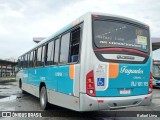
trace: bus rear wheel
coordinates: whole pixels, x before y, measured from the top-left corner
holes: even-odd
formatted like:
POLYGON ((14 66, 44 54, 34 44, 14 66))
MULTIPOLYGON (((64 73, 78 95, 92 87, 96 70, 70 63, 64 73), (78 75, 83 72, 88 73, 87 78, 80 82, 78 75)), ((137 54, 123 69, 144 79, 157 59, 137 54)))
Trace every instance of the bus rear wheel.
POLYGON ((45 86, 43 86, 40 91, 40 103, 41 109, 46 110, 48 109, 48 104, 47 91, 45 86))

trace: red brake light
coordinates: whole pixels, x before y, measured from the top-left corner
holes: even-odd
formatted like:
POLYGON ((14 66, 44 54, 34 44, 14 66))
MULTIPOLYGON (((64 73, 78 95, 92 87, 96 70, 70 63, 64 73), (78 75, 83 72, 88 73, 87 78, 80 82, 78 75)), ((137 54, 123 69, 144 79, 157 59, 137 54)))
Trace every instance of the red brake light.
POLYGON ((93 70, 89 72, 86 77, 86 93, 91 96, 96 96, 95 90, 94 77, 93 70))
POLYGON ((152 79, 152 73, 150 71, 150 79, 152 79))
POLYGON ((149 94, 152 93, 152 86, 153 88, 152 81, 152 73, 150 73, 150 79, 149 84, 149 88, 148 92, 149 94))

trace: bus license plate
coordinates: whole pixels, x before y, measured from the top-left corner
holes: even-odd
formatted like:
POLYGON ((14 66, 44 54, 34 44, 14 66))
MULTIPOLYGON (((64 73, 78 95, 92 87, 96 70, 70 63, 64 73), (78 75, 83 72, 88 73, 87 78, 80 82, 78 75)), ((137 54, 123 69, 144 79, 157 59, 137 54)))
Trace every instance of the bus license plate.
POLYGON ((130 94, 131 93, 130 89, 121 89, 120 92, 120 94, 130 94))

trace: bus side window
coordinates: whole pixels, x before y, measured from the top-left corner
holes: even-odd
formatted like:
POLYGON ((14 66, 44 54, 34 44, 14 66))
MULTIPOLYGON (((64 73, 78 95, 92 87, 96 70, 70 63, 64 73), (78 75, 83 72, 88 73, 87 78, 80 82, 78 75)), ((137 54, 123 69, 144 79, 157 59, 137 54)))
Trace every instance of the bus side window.
POLYGON ((37 51, 38 52, 37 55, 37 66, 41 66, 41 59, 42 51, 42 47, 39 47, 37 51))
POLYGON ((47 57, 46 61, 46 65, 52 65, 53 64, 54 52, 54 41, 51 41, 47 44, 46 49, 47 52, 46 53, 46 59, 47 57))
POLYGON ((71 64, 73 62, 78 62, 79 58, 79 50, 80 38, 81 30, 79 26, 78 28, 77 28, 71 32, 71 37, 70 50, 70 54, 69 58, 71 59, 69 59, 71 64))
POLYGON ((25 54, 23 57, 23 68, 25 68, 25 54))
POLYGON ((20 56, 18 59, 18 68, 22 67, 20 65, 21 60, 20 62, 20 56))
POLYGON ((42 48, 42 57, 41 62, 41 66, 44 66, 45 62, 44 59, 45 61, 45 44, 42 48))
POLYGON ((28 55, 27 60, 27 66, 29 69, 29 55, 31 54, 27 53, 27 57, 28 55))
POLYGON ((60 40, 58 39, 56 40, 55 41, 55 53, 54 60, 54 64, 58 64, 59 60, 59 46, 60 40))
POLYGON ((24 57, 23 66, 23 68, 26 68, 26 55, 22 56, 24 57))
POLYGON ((60 64, 64 64, 68 63, 69 47, 70 39, 70 33, 66 33, 68 34, 64 34, 61 39, 61 43, 60 52, 60 64))
POLYGON ((37 60, 36 56, 37 58, 37 53, 35 49, 33 52, 33 67, 36 67, 36 58, 37 60))
POLYGON ((25 68, 29 67, 28 66, 27 62, 28 64, 28 54, 26 54, 25 57, 25 68))
POLYGON ((30 53, 28 53, 28 68, 30 68, 30 53))
POLYGON ((33 50, 30 54, 30 58, 29 65, 31 67, 33 67, 33 50))
POLYGON ((22 70, 23 65, 22 60, 22 55, 20 58, 20 67, 22 70))

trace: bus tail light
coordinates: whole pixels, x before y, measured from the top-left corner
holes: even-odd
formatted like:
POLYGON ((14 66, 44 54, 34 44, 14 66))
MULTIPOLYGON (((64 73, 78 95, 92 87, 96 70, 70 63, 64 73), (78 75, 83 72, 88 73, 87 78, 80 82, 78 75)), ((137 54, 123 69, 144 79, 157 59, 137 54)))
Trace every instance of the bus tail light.
POLYGON ((148 92, 149 94, 152 93, 152 86, 153 88, 152 83, 152 73, 150 73, 150 79, 149 84, 149 88, 148 92))
POLYGON ((86 77, 86 93, 91 96, 96 96, 95 90, 94 77, 93 70, 89 72, 86 77))

